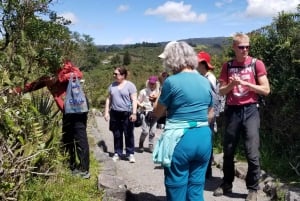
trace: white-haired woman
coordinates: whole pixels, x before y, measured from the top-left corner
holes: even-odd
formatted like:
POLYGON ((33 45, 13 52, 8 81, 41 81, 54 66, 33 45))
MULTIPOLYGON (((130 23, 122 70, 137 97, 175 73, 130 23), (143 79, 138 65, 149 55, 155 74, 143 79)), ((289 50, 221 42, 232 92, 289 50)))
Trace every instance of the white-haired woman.
POLYGON ((154 116, 159 117, 167 111, 167 118, 164 132, 161 136, 156 145, 153 154, 153 159, 155 163, 160 163, 164 168, 166 193, 168 201, 180 201, 184 200, 191 201, 203 201, 203 193, 205 181, 205 173, 210 158, 211 150, 211 131, 209 127, 209 122, 213 116, 213 111, 212 107, 213 103, 210 85, 208 80, 195 71, 198 65, 197 56, 193 48, 185 42, 178 42, 174 41, 167 44, 163 52, 159 57, 163 59, 163 63, 167 70, 172 71, 173 75, 168 77, 163 84, 161 93, 154 106, 154 116))

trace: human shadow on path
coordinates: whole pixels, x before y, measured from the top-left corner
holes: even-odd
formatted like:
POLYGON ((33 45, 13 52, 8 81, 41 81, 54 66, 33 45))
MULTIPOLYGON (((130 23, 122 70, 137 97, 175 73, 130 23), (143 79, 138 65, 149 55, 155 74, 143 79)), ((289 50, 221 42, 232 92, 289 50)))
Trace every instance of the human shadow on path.
POLYGON ((166 201, 166 197, 164 196, 156 196, 152 194, 146 192, 142 192, 137 194, 135 194, 129 191, 127 191, 126 196, 126 201, 166 201))
MULTIPOLYGON (((211 177, 210 179, 206 179, 205 188, 206 191, 212 191, 212 192, 218 188, 222 182, 222 178, 218 177, 211 177)), ((242 193, 239 193, 234 192, 230 193, 227 193, 225 196, 232 198, 246 198, 247 195, 242 193)))
POLYGON ((100 149, 105 153, 107 153, 108 149, 108 148, 104 140, 100 140, 97 144, 100 149))

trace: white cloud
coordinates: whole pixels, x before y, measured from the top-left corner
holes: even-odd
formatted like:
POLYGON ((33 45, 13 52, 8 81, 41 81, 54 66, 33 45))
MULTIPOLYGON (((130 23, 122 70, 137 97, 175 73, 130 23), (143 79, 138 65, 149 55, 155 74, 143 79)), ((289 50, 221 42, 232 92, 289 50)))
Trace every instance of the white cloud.
POLYGON ((120 5, 117 9, 118 12, 124 12, 128 10, 129 10, 129 6, 127 5, 120 5))
POLYGON ((215 2, 215 6, 218 7, 222 7, 226 4, 228 4, 232 3, 233 0, 223 0, 215 2))
POLYGON ((167 21, 178 22, 205 22, 207 18, 207 14, 203 13, 204 14, 198 14, 190 9, 193 7, 190 5, 184 5, 184 2, 179 2, 167 1, 166 3, 160 6, 155 9, 148 9, 145 11, 145 15, 152 15, 163 16, 167 21))
POLYGON ((76 14, 74 14, 71 12, 67 12, 63 13, 57 15, 66 19, 66 20, 70 20, 72 23, 70 24, 75 24, 79 22, 77 21, 79 21, 75 15, 76 14))
POLYGON ((300 0, 247 0, 248 4, 248 5, 246 9, 246 15, 252 17, 273 17, 277 16, 279 12, 283 11, 288 12, 295 12, 298 4, 300 4, 300 0))

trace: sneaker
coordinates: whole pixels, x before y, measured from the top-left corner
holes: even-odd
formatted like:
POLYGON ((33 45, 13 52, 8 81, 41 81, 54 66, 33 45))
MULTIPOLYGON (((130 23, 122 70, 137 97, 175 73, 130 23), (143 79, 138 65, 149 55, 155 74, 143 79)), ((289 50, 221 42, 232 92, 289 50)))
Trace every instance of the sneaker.
POLYGON ((152 153, 153 153, 154 148, 153 145, 154 144, 149 144, 149 152, 152 153))
POLYGON ((139 146, 139 149, 138 149, 140 153, 143 153, 144 151, 144 147, 143 146, 139 146))
POLYGON ((84 179, 89 179, 90 177, 90 173, 87 171, 83 172, 80 172, 79 175, 80 176, 84 179))
POLYGON ((130 164, 131 163, 135 163, 136 162, 133 154, 130 154, 128 159, 129 159, 130 164))
POLYGON ((257 191, 255 190, 249 190, 248 194, 245 201, 257 201, 257 191))
POLYGON ((214 123, 214 133, 217 133, 218 131, 217 123, 215 121, 214 123))
POLYGON ((217 197, 220 196, 224 195, 225 194, 231 193, 232 191, 232 184, 223 183, 214 191, 213 195, 217 197))
POLYGON ((82 171, 77 169, 73 169, 75 170, 72 170, 72 175, 77 176, 79 176, 85 179, 89 179, 90 177, 90 173, 87 171, 82 171))
POLYGON ((116 152, 112 158, 113 161, 115 162, 119 160, 120 160, 120 158, 118 154, 116 152))

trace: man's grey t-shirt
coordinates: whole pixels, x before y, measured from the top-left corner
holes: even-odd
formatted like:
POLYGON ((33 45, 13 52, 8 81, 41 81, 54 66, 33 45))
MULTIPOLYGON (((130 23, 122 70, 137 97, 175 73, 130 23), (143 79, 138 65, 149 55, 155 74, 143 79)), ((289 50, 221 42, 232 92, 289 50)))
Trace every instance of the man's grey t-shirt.
POLYGON ((117 111, 124 111, 131 112, 132 110, 132 105, 131 94, 137 93, 137 91, 136 87, 132 82, 128 81, 126 81, 126 82, 122 89, 119 89, 118 86, 119 83, 118 82, 114 82, 109 86, 109 90, 108 88, 111 98, 111 109, 117 111))

